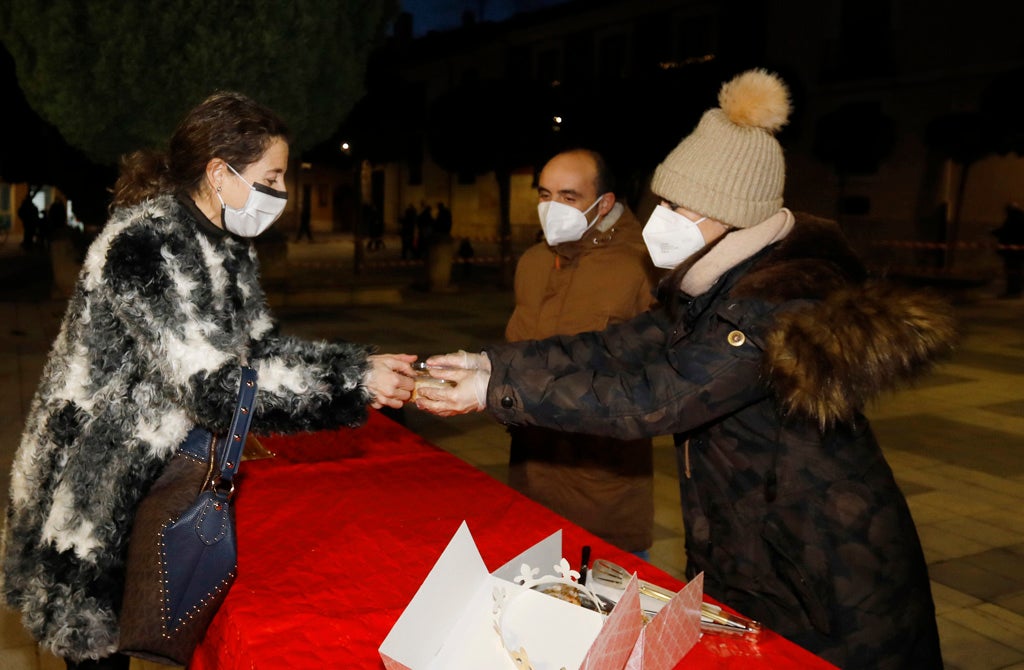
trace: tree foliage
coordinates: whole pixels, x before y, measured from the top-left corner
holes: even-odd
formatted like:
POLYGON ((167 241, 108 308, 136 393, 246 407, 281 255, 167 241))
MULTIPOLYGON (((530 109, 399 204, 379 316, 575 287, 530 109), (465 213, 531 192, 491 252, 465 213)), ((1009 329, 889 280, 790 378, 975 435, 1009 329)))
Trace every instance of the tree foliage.
POLYGON ((364 70, 369 55, 398 11, 397 0, 294 0, 284 3, 265 0, 153 0, 145 3, 116 0, 8 0, 0 6, 0 37, 15 59, 19 84, 31 106, 72 144, 99 163, 112 164, 124 153, 145 146, 162 146, 185 111, 217 89, 239 90, 270 106, 288 122, 294 134, 293 149, 298 153, 330 135, 362 94, 364 70))
POLYGON ((555 107, 564 120, 558 144, 547 152, 549 156, 564 148, 583 146, 599 151, 605 158, 616 177, 619 197, 634 205, 647 189, 647 179, 655 168, 676 145, 693 130, 706 110, 717 105, 716 92, 726 77, 720 62, 710 62, 674 69, 648 67, 625 79, 603 79, 567 82, 558 88, 555 107))
POLYGON ((552 133, 552 115, 544 87, 536 82, 511 79, 484 79, 469 77, 437 98, 429 109, 426 127, 427 148, 433 160, 446 170, 465 176, 480 176, 493 170, 498 188, 499 220, 498 233, 501 240, 502 282, 507 283, 511 277, 511 175, 515 169, 537 165, 547 137, 552 133))
POLYGON ((83 221, 95 224, 105 218, 108 203, 107 190, 117 177, 114 165, 100 165, 89 160, 80 150, 70 147, 58 131, 32 110, 18 86, 13 59, 0 43, 0 89, 9 92, 4 101, 5 115, 9 130, 0 146, 0 180, 12 183, 49 184, 56 186, 73 202, 76 216, 83 221))
POLYGON ((338 142, 344 140, 352 143, 352 154, 359 159, 367 159, 374 163, 385 163, 414 157, 418 159, 422 153, 423 131, 425 113, 422 89, 396 76, 383 81, 369 84, 367 94, 358 101, 336 134, 332 149, 336 149, 338 142))
POLYGON ((542 155, 545 138, 552 133, 552 112, 544 87, 535 82, 506 79, 488 79, 468 78, 457 86, 447 91, 436 99, 428 113, 427 126, 427 145, 432 158, 444 169, 461 174, 479 176, 491 171, 506 171, 534 165, 542 155))

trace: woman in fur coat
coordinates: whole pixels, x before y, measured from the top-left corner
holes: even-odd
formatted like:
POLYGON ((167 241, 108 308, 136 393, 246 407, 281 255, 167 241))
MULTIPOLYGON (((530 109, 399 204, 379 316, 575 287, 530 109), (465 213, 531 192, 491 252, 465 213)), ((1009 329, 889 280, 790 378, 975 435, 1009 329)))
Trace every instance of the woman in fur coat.
POLYGON ((789 118, 789 92, 776 76, 755 69, 722 86, 719 103, 656 169, 651 188, 661 199, 643 232, 655 265, 673 270, 661 286, 663 307, 601 332, 487 347, 482 354, 455 353, 428 359, 432 374, 460 381, 454 389, 423 388, 416 404, 443 415, 487 409, 503 422, 598 433, 625 439, 672 433, 676 435, 689 578, 703 571, 705 588, 711 596, 843 668, 942 668, 941 654, 927 568, 910 511, 861 409, 873 395, 908 381, 950 350, 957 335, 949 307, 933 296, 871 281, 834 223, 782 208, 784 160, 774 134, 789 118))
POLYGON ((65 659, 69 668, 128 668, 128 657, 115 654, 125 552, 135 506, 193 426, 226 430, 236 404, 241 360, 256 369, 260 381, 253 426, 262 432, 290 432, 359 425, 366 419, 366 405, 400 407, 413 391, 412 355, 374 355, 367 345, 305 341, 277 334, 258 280, 258 263, 252 240, 279 217, 287 198, 288 129, 274 113, 239 93, 216 93, 188 113, 177 129, 165 154, 136 153, 125 160, 115 188, 110 220, 90 248, 33 401, 12 470, 3 551, 3 590, 7 603, 21 611, 24 624, 47 649, 65 659))

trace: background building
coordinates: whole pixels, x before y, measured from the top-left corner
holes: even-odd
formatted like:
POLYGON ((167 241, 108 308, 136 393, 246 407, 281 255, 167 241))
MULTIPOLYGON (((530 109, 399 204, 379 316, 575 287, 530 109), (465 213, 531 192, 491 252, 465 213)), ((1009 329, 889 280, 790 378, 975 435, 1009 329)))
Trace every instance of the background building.
POLYGON ((880 266, 912 266, 913 271, 979 276, 998 272, 990 231, 1000 224, 1007 202, 1024 198, 1024 162, 1016 152, 1024 135, 1024 123, 1014 118, 1024 92, 1024 5, 998 6, 988 0, 967 4, 913 0, 791 0, 784 2, 681 0, 580 0, 513 17, 500 23, 476 23, 469 15, 461 28, 412 38, 411 16, 400 19, 388 44, 375 55, 368 78, 368 95, 338 136, 348 138, 372 186, 369 193, 391 232, 407 204, 449 202, 454 216, 453 235, 484 238, 507 235, 520 242, 536 236, 534 173, 557 148, 582 143, 602 149, 619 172, 620 188, 642 217, 651 204, 644 182, 657 163, 694 126, 703 110, 715 104, 720 82, 749 67, 764 67, 782 74, 792 89, 795 113, 780 137, 790 164, 785 198, 788 206, 838 218, 852 239, 880 266), (947 242, 958 242, 954 255, 940 248, 947 242))

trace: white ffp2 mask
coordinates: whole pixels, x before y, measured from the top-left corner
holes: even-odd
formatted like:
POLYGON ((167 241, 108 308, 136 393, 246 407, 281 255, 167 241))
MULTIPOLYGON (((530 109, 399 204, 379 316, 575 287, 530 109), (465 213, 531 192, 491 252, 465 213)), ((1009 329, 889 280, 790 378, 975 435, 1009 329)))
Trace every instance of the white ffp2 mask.
POLYGON ((582 212, 575 207, 556 201, 543 201, 538 204, 538 213, 547 244, 553 246, 565 242, 578 241, 592 224, 586 219, 586 214, 594 208, 601 200, 603 193, 592 205, 582 212))
POLYGON ((659 204, 654 209, 643 230, 643 237, 654 266, 665 269, 672 269, 705 246, 704 237, 697 225, 708 217, 693 221, 681 214, 659 204))
POLYGON ((228 165, 229 169, 240 179, 250 187, 249 195, 244 205, 239 209, 228 206, 217 191, 217 196, 222 206, 222 221, 225 229, 242 237, 256 237, 267 229, 279 218, 287 203, 287 192, 276 190, 262 184, 250 184, 232 167, 228 165))

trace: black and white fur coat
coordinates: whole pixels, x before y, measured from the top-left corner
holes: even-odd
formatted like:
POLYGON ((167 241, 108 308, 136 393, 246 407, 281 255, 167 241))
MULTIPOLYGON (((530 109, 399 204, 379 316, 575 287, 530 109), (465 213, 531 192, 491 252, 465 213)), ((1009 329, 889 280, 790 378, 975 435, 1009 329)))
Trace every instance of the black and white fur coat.
POLYGON ((255 433, 291 432, 361 424, 372 396, 363 383, 370 347, 307 341, 278 335, 258 282, 258 264, 253 245, 212 225, 191 202, 165 195, 116 212, 89 249, 76 288, 44 368, 12 468, 3 553, 3 590, 7 603, 23 612, 23 623, 42 644, 57 655, 72 660, 101 657, 116 650, 124 557, 135 506, 194 424, 220 430, 228 426, 237 396, 240 357, 244 355, 259 374, 259 392, 252 426, 255 433))

